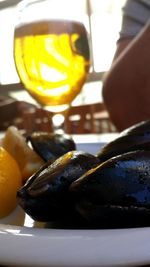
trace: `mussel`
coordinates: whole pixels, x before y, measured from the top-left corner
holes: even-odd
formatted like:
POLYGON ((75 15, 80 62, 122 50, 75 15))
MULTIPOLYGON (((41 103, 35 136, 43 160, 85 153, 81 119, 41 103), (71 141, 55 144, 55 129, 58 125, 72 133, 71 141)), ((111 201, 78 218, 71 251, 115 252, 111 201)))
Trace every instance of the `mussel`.
POLYGON ((150 120, 146 120, 148 121, 143 121, 130 127, 127 129, 121 132, 119 136, 114 140, 105 145, 97 154, 97 155, 102 163, 103 162, 108 159, 117 155, 122 154, 126 152, 137 150, 150 150, 150 120))
POLYGON ((52 161, 56 159, 69 151, 75 150, 76 149, 76 145, 74 141, 70 135, 66 134, 62 134, 45 132, 34 132, 26 137, 27 142, 31 142, 30 143, 33 148, 41 157, 44 161, 52 160, 50 161, 52 161))
POLYGON ((89 226, 104 227, 121 227, 144 226, 150 225, 150 121, 144 121, 129 128, 124 131, 113 141, 109 143, 100 151, 96 155, 74 150, 70 151, 59 157, 52 163, 49 161, 34 175, 26 183, 17 193, 18 201, 20 205, 25 211, 29 215, 34 219, 40 221, 54 221, 58 219, 67 218, 68 214, 75 213, 89 226))
POLYGON ((74 197, 75 207, 77 210, 84 218, 93 223, 101 225, 103 223, 106 225, 126 226, 150 224, 150 151, 139 150, 126 153, 119 155, 108 160, 82 175, 81 177, 72 183, 69 189, 74 197))
POLYGON ((32 176, 22 188, 18 191, 17 195, 19 204, 25 211, 29 215, 35 220, 40 221, 51 221, 59 219, 57 218, 62 218, 68 214, 72 211, 72 204, 71 197, 68 190, 71 183, 79 177, 88 170, 96 166, 99 162, 98 158, 93 155, 84 152, 78 151, 70 151, 65 154, 57 159, 56 161, 51 164, 48 162, 36 173, 32 176))

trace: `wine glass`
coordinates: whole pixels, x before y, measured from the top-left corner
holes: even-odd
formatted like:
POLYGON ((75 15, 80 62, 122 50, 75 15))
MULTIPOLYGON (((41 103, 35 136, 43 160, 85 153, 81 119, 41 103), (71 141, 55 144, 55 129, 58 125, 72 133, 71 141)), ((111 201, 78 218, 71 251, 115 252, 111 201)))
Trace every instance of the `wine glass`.
POLYGON ((58 118, 58 114, 65 115, 71 103, 80 92, 86 80, 89 70, 90 64, 90 60, 88 38, 87 32, 85 26, 86 16, 84 2, 79 0, 74 1, 70 0, 23 0, 18 6, 18 14, 14 34, 14 58, 17 71, 21 81, 31 96, 44 108, 54 113, 53 121, 54 125, 54 132, 62 127, 63 120, 60 120, 60 125, 56 119, 58 118))

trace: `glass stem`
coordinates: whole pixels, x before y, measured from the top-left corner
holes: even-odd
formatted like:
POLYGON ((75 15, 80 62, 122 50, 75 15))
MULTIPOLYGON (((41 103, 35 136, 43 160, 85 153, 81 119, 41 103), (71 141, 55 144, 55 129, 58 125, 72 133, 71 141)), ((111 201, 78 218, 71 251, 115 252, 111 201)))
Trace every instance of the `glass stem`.
POLYGON ((64 121, 65 118, 63 114, 55 114, 54 116, 53 114, 52 121, 53 125, 53 129, 54 133, 58 133, 60 134, 64 133, 64 127, 63 129, 64 121))

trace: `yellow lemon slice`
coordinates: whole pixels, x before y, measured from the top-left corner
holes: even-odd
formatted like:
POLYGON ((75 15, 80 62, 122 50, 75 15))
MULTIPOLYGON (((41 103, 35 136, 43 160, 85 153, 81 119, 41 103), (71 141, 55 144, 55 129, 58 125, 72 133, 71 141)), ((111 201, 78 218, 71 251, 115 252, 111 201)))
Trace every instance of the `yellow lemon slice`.
POLYGON ((17 162, 20 168, 20 169, 22 176, 23 182, 24 182, 35 172, 41 167, 44 163, 43 159, 33 150, 28 146, 24 137, 16 127, 12 126, 9 126, 7 130, 4 137, 2 142, 2 146, 10 153, 17 162))
POLYGON ((0 147, 0 218, 4 217, 8 215, 16 208, 17 204, 16 194, 18 189, 21 187, 22 183, 22 178, 19 166, 18 165, 14 158, 2 147, 0 147))

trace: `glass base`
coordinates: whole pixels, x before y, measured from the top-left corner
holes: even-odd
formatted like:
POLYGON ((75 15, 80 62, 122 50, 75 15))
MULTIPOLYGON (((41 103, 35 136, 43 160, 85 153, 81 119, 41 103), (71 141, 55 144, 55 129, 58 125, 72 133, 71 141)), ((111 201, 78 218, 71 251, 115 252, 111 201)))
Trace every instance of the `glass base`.
POLYGON ((64 134, 64 123, 65 117, 70 106, 69 104, 64 104, 66 105, 52 106, 44 106, 43 108, 48 111, 52 113, 53 114, 51 120, 52 118, 52 124, 53 130, 55 133, 64 134))

